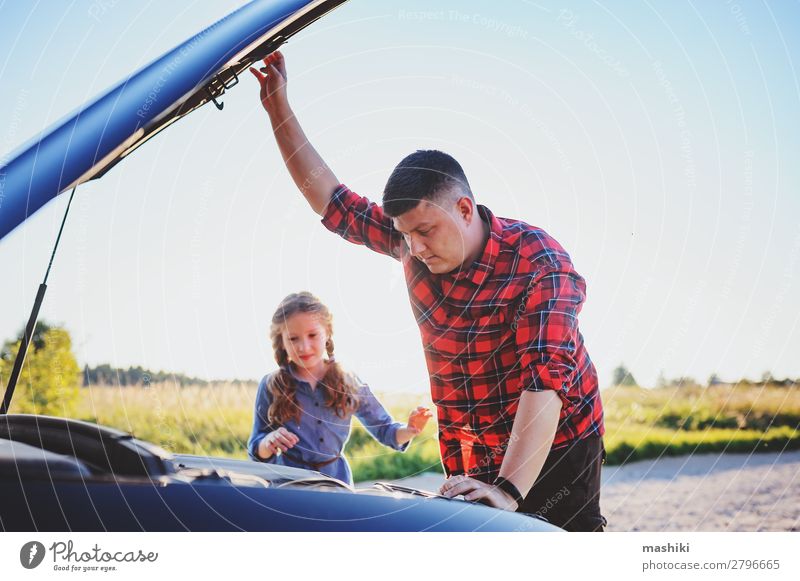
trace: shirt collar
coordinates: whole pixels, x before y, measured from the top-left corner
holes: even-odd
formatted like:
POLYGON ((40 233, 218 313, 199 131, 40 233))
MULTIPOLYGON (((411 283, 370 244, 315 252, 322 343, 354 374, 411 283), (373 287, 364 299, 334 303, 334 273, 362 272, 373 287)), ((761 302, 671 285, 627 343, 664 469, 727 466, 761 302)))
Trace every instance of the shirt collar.
POLYGON ((282 366, 280 367, 284 370, 297 382, 298 386, 301 385, 309 386, 310 385, 307 380, 298 377, 294 370, 292 368, 291 364, 282 366))
POLYGON ((490 227, 489 235, 481 256, 477 259, 467 268, 462 269, 452 275, 454 280, 468 279, 476 285, 480 286, 492 272, 499 253, 500 241, 502 237, 502 227, 499 221, 488 208, 478 203, 477 207, 479 215, 483 221, 488 223, 490 227))

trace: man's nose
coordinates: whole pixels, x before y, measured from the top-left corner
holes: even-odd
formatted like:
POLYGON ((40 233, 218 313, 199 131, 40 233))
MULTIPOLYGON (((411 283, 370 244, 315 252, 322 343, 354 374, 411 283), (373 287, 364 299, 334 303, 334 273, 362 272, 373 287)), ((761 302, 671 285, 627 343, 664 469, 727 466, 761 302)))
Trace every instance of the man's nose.
POLYGON ((409 238, 409 249, 412 256, 416 257, 422 254, 426 248, 425 244, 416 237, 412 235, 409 238))

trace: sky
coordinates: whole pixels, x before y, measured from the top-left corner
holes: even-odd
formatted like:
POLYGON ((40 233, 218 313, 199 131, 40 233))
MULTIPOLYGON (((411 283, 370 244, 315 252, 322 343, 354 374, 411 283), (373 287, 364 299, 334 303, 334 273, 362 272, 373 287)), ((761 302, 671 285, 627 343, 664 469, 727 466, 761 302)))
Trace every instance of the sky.
MULTIPOLYGON (((309 138, 344 184, 378 202, 393 165, 416 148, 438 148, 460 160, 478 201, 500 216, 519 219, 544 229, 565 247, 588 286, 579 326, 604 387, 621 361, 642 385, 653 386, 658 376, 757 378, 768 369, 777 377, 800 377, 800 163, 799 3, 795 2, 502 2, 350 0, 285 44, 291 103, 309 138)), ((428 383, 420 337, 409 306, 400 264, 329 234, 303 200, 285 170, 258 97, 257 82, 248 76, 224 96, 223 112, 207 105, 169 128, 98 180, 79 186, 55 261, 40 318, 66 326, 80 364, 139 365, 202 377, 257 379, 275 367, 268 338, 269 319, 287 293, 309 289, 334 312, 337 358, 380 391, 427 391, 428 383)), ((0 110, 0 159, 79 106, 241 5, 237 1, 149 2, 77 1, 0 2, 0 71, 4 103, 0 110)), ((62 194, 0 242, 0 339, 15 336, 26 322, 68 199, 62 194)))

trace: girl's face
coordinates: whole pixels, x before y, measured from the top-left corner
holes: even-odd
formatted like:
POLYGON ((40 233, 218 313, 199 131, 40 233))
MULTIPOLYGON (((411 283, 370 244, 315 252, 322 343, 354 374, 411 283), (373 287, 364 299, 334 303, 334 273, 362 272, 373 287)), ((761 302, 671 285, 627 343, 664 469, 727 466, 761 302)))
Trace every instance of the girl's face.
POLYGON ((321 370, 324 366, 325 346, 328 339, 328 333, 318 314, 310 313, 295 313, 286 320, 282 334, 283 345, 291 361, 298 367, 313 373, 321 370))

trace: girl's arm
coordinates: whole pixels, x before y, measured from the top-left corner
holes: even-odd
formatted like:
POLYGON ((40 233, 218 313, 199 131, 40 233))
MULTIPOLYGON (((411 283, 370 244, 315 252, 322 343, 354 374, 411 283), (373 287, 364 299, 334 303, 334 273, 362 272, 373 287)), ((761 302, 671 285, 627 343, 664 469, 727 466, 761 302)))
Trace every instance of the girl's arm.
POLYGON ((268 458, 271 454, 265 455, 261 449, 262 440, 273 430, 268 421, 268 410, 271 402, 267 387, 267 381, 269 376, 265 376, 259 384, 257 391, 254 413, 253 425, 247 447, 250 458, 257 461, 262 461, 268 458))
POLYGON ((248 454, 254 461, 268 461, 278 450, 285 451, 295 445, 300 440, 297 436, 282 427, 275 429, 268 422, 268 411, 271 404, 271 398, 267 386, 269 376, 265 376, 260 382, 257 392, 252 432, 248 442, 248 454))
MULTIPOLYGON (((359 407, 355 414, 367 430, 380 442, 385 445, 401 452, 406 450, 411 439, 420 433, 426 420, 422 422, 421 427, 417 421, 414 425, 404 425, 398 422, 394 422, 385 408, 377 399, 366 384, 362 384, 358 394, 359 398, 359 407)), ((423 412, 418 412, 419 408, 413 412, 411 417, 423 412)), ((429 418, 430 413, 425 410, 429 418)))

